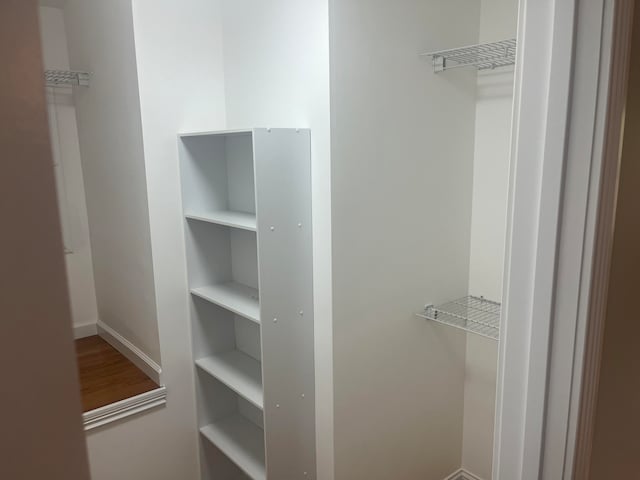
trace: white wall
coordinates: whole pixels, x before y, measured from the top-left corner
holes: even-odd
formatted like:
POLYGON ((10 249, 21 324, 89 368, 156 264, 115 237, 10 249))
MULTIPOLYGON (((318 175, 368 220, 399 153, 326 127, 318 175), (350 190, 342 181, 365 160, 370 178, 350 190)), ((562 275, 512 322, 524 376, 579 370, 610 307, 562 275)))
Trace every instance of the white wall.
MULTIPOLYGON (((267 9, 261 2, 217 2, 194 0, 188 2, 134 0, 133 5, 133 24, 139 85, 139 101, 146 174, 160 342, 163 362, 163 378, 169 388, 168 407, 90 434, 88 438, 93 479, 112 478, 197 478, 197 436, 186 283, 176 143, 176 133, 180 131, 232 128, 236 126, 298 126, 311 128, 314 178, 315 277, 318 368, 318 439, 321 478, 328 479, 332 473, 332 424, 330 288, 329 179, 328 16, 326 0, 304 5, 291 1, 271 3, 267 9), (223 33, 225 48, 223 60, 223 33)), ((127 76, 131 77, 129 29, 119 32, 128 22, 125 1, 118 2, 116 12, 105 13, 97 2, 87 2, 83 7, 72 0, 66 14, 77 21, 76 29, 85 17, 89 18, 76 38, 95 30, 109 50, 126 52, 127 76)), ((135 123, 137 103, 132 98, 128 103, 131 123, 135 123)), ((80 45, 78 55, 92 66, 90 53, 80 45)), ((141 148, 130 138, 129 150, 139 152, 141 148)))
MULTIPOLYGON (((513 100, 513 67, 494 71, 486 71, 478 73, 475 127, 475 144, 469 277, 469 293, 501 302, 502 294, 502 280, 506 233, 506 219, 508 203, 508 181, 510 157, 511 119, 513 100)), ((491 479, 492 465, 498 347, 497 342, 473 335, 467 335, 463 450, 462 463, 465 468, 484 479, 491 479)), ((483 43, 515 38, 516 32, 518 0, 481 0, 479 42, 483 43)))
MULTIPOLYGON (((302 3, 290 0, 265 3, 253 0, 212 2, 201 0, 190 0, 187 6, 170 1, 154 2, 139 0, 134 2, 134 23, 149 196, 150 216, 164 377, 172 389, 180 391, 193 402, 192 365, 188 347, 189 337, 188 315, 176 144, 176 133, 182 131, 264 126, 277 127, 310 127, 312 131, 314 225, 314 284, 316 300, 316 336, 319 478, 330 479, 332 474, 332 424, 330 282, 329 115, 328 78, 328 16, 326 0, 302 3)), ((190 422, 193 443, 197 438, 194 418, 190 422)), ((191 404, 186 412, 193 413, 191 404)))
MULTIPOLYGON (((166 406, 89 433, 87 439, 93 480, 129 479, 194 480, 199 478, 193 373, 179 185, 176 133, 181 130, 200 129, 219 129, 224 127, 224 103, 221 68, 222 62, 218 5, 204 0, 170 1, 120 0, 106 3, 98 0, 69 0, 65 9, 73 57, 79 65, 94 72, 90 90, 97 98, 79 98, 80 134, 94 160, 123 168, 109 176, 96 165, 91 166, 107 180, 117 181, 125 200, 136 204, 120 213, 119 239, 100 231, 109 250, 104 253, 114 260, 113 273, 126 272, 129 278, 122 279, 132 296, 125 299, 124 292, 109 291, 106 301, 119 300, 123 303, 115 314, 138 311, 136 335, 150 332, 150 323, 142 324, 141 320, 157 320, 156 344, 151 350, 162 353, 163 380, 169 388, 166 406), (120 253, 131 263, 128 268, 120 264, 120 253), (135 279, 143 284, 135 286, 125 282, 135 279), (116 251, 126 246, 132 251, 116 251), (140 258, 130 258, 136 251, 140 258), (108 138, 96 138, 99 133, 108 138)), ((123 200, 101 197, 101 209, 124 208, 123 200)), ((100 218, 115 221, 114 212, 99 210, 100 218)), ((133 338, 126 337, 140 347, 133 338)))
POLYGON ((310 127, 312 142, 312 191, 313 213, 316 391, 316 430, 318 478, 324 480, 333 479, 333 386, 331 296, 331 210, 330 187, 329 76, 328 0, 274 0, 267 2, 259 0, 222 0, 222 21, 224 40, 224 65, 227 126, 233 128, 257 126, 268 127, 310 127))
MULTIPOLYGON (((58 178, 58 197, 67 253, 65 257, 73 324, 76 329, 95 333, 95 325, 98 317, 85 194, 76 121, 76 116, 71 87, 61 88, 47 88, 47 99, 53 156, 58 178)), ((63 12, 59 8, 40 7, 39 11, 42 48, 45 68, 50 69, 69 70, 69 62, 63 12)))
POLYGON ((331 4, 331 92, 334 374, 335 404, 335 457, 336 479, 442 479, 461 465, 465 342, 464 334, 414 317, 426 302, 441 302, 466 295, 468 286, 476 74, 462 69, 435 76, 428 60, 418 57, 419 52, 472 44, 478 39, 479 2, 444 0, 431 1, 333 0, 331 4))
POLYGON ((75 95, 79 137, 88 213, 99 319, 139 348, 156 362, 160 364, 160 356, 151 251, 146 183, 131 6, 130 0, 104 2, 97 0, 68 0, 65 5, 65 18, 71 67, 91 72, 90 88, 76 90, 75 95))
MULTIPOLYGON (((482 71, 478 74, 475 131, 475 144, 469 286, 470 294, 482 295, 491 300, 500 301, 502 293, 502 280, 506 224, 511 128, 511 117, 513 101, 513 67, 482 71)), ((481 0, 481 9, 479 42, 483 43, 515 38, 516 31, 518 0, 481 0)))

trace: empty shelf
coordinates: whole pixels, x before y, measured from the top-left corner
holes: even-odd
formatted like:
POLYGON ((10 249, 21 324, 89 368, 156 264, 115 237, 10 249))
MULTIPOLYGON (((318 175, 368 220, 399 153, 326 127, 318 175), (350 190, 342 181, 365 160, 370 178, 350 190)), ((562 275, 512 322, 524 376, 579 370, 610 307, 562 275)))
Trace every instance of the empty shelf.
POLYGON ((256 215, 244 212, 228 211, 214 211, 210 212, 195 212, 185 213, 185 218, 226 226, 252 231, 256 231, 256 215))
POLYGON ((433 68, 436 73, 455 68, 466 67, 474 67, 479 70, 492 69, 511 65, 515 64, 516 49, 517 43, 516 39, 509 39, 501 41, 489 43, 473 45, 457 48, 421 54, 421 56, 428 56, 432 57, 433 68))
POLYGON ((263 409, 263 393, 261 367, 261 363, 249 356, 239 351, 236 350, 196 360, 196 365, 203 370, 214 377, 260 409, 263 409))
POLYGON ((74 71, 56 70, 45 70, 44 74, 46 86, 89 86, 89 82, 90 74, 87 72, 74 71))
POLYGON ((424 312, 416 314, 423 318, 495 340, 499 339, 501 304, 483 298, 483 297, 468 296, 437 306, 427 305, 424 312))
POLYGON ((200 429, 201 434, 231 460, 253 480, 266 480, 265 463, 264 434, 262 429, 240 415, 234 416, 217 421, 200 429))
POLYGON ((199 287, 191 289, 191 293, 257 323, 260 323, 259 306, 259 298, 257 290, 247 286, 233 282, 199 287))

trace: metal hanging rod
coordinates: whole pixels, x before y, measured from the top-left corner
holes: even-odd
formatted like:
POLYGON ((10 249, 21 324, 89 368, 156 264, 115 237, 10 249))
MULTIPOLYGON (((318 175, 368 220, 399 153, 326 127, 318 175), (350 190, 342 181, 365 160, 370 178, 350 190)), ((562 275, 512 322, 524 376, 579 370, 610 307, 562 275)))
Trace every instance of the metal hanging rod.
POLYGON ((45 70, 44 74, 46 86, 50 86, 54 87, 59 86, 89 86, 89 79, 90 75, 88 72, 56 70, 45 70))
POLYGON ((501 304, 481 297, 472 296, 468 296, 436 306, 431 304, 427 305, 424 311, 416 314, 417 316, 471 333, 495 340, 499 339, 501 304))
POLYGON ((516 47, 517 43, 515 38, 496 42, 466 46, 464 47, 420 54, 420 56, 428 56, 432 57, 433 67, 436 73, 455 68, 468 67, 474 67, 479 70, 492 69, 511 65, 515 64, 516 47))

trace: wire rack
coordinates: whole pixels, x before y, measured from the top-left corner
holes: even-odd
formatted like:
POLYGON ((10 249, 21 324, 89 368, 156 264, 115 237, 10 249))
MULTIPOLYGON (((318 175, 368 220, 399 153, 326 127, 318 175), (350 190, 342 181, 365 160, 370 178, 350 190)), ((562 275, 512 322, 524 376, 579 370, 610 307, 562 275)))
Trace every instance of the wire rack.
POLYGON ((75 71, 53 70, 45 70, 44 75, 46 85, 55 87, 58 86, 89 86, 89 73, 85 72, 75 71))
POLYGON ((417 314, 420 317, 492 339, 498 340, 499 336, 500 322, 501 304, 481 297, 471 296, 465 297, 436 306, 432 305, 427 305, 424 311, 417 314))
POLYGON ((459 48, 426 53, 421 54, 421 56, 431 56, 435 73, 451 69, 465 67, 474 67, 480 70, 493 69, 515 64, 516 47, 517 43, 515 38, 491 43, 472 45, 459 48))

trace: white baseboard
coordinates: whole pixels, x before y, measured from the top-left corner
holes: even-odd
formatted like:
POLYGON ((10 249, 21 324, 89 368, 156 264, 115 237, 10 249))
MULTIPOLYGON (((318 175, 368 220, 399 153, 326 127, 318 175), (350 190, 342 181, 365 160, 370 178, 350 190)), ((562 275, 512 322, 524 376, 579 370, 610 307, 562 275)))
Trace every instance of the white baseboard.
POLYGON ((85 430, 90 430, 122 419, 162 405, 166 404, 166 387, 162 386, 154 390, 107 405, 84 413, 83 418, 84 426, 85 430))
POLYGON ((78 339, 87 337, 97 335, 97 323, 89 323, 77 325, 73 326, 74 339, 78 339))
POLYGON ((460 468, 460 469, 456 471, 443 480, 484 480, 479 477, 473 474, 464 468, 460 468))
POLYGON ((98 335, 106 341, 128 359, 154 381, 159 385, 162 385, 161 378, 161 367, 152 359, 141 350, 117 332, 107 325, 98 320, 97 327, 98 335))

